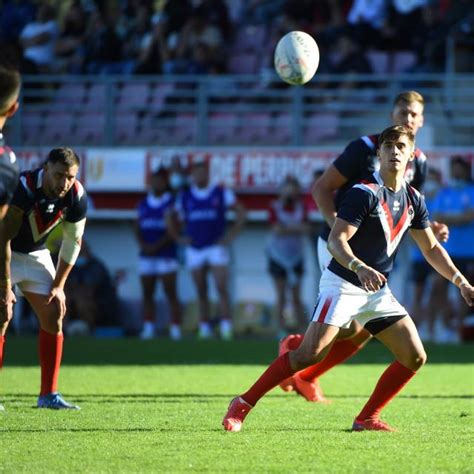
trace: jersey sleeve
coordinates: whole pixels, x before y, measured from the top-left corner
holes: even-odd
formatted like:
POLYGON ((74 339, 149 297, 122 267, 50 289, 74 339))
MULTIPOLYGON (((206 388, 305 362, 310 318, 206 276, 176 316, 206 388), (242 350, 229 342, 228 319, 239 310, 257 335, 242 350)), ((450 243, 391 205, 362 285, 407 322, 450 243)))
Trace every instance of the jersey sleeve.
POLYGON ((86 217, 88 203, 87 194, 84 188, 80 182, 76 181, 74 184, 75 190, 74 188, 73 202, 71 207, 67 213, 65 220, 66 222, 75 223, 80 221, 86 217))
POLYGON ((421 193, 423 193, 423 190, 426 179, 428 166, 427 164, 427 160, 426 156, 421 150, 417 149, 415 153, 414 174, 413 179, 410 185, 416 189, 421 193))
POLYGON ((33 201, 25 186, 24 179, 26 179, 22 175, 11 200, 10 205, 14 206, 22 210, 26 213, 33 207, 33 201))
POLYGON ((370 154, 370 150, 365 142, 359 138, 359 139, 352 141, 336 159, 333 164, 338 171, 349 181, 355 181, 360 175, 362 166, 364 166, 367 155, 370 154))
POLYGON ((234 206, 236 203, 237 199, 234 191, 228 188, 224 188, 224 203, 226 208, 234 206))
POLYGON ((345 195, 338 210, 337 217, 342 219, 354 226, 358 228, 370 213, 373 207, 376 198, 372 192, 355 187, 352 187, 345 195))
POLYGON ((414 217, 411 226, 414 229, 424 229, 430 227, 429 213, 425 201, 424 197, 417 193, 417 199, 414 206, 414 217))

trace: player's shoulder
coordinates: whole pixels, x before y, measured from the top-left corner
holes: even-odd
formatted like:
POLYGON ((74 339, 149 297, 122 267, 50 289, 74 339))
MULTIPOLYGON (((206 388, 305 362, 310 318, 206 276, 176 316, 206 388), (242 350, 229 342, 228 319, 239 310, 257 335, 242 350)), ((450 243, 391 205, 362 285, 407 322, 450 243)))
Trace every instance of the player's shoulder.
POLYGON ((419 148, 417 148, 419 147, 415 148, 414 157, 414 159, 420 163, 422 163, 426 162, 427 158, 427 157, 423 151, 419 148))
POLYGON ((17 188, 25 191, 28 196, 33 197, 36 191, 41 185, 41 169, 39 168, 37 169, 24 171, 20 173, 19 180, 20 186, 17 188))
POLYGON ((423 195, 414 187, 407 183, 405 184, 407 193, 410 198, 414 203, 418 203, 422 201, 423 199, 423 195))
POLYGON ((369 194, 369 195, 376 196, 378 195, 383 186, 383 184, 377 172, 361 180, 353 185, 352 189, 362 191, 369 194))
POLYGON ((72 194, 75 198, 80 200, 81 199, 85 196, 86 196, 86 191, 84 187, 80 181, 76 179, 71 189, 72 193, 72 194))
POLYGON ((374 151, 377 149, 380 134, 375 134, 371 135, 366 135, 359 137, 357 141, 362 145, 369 149, 369 150, 374 151))

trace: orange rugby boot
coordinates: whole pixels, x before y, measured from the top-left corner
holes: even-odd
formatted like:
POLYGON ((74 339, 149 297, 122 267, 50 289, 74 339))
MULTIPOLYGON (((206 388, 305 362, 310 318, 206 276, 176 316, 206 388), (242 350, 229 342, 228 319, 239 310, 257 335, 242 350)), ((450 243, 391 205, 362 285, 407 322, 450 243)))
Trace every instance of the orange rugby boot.
POLYGON ((230 403, 226 414, 223 419, 222 424, 226 431, 237 432, 241 430, 243 422, 245 418, 252 408, 252 406, 246 402, 240 397, 235 397, 230 403))
POLYGON ((364 431, 379 431, 392 432, 396 432, 396 429, 393 428, 386 423, 378 419, 369 419, 363 420, 359 420, 355 419, 353 423, 352 430, 357 432, 364 431))
POLYGON ((308 401, 314 402, 325 403, 330 403, 330 401, 324 397, 324 395, 319 385, 319 381, 310 382, 302 379, 299 374, 295 374, 293 377, 294 390, 308 401))

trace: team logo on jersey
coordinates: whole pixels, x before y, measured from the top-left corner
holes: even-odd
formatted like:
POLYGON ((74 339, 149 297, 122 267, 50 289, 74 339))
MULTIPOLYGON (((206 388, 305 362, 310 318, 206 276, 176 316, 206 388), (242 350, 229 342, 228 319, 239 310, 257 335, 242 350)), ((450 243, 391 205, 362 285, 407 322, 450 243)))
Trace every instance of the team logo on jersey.
POLYGON ((398 200, 394 200, 393 206, 392 209, 394 212, 399 212, 400 208, 400 202, 398 200))
POLYGON ((52 203, 50 203, 47 208, 45 212, 49 214, 53 213, 55 208, 55 205, 52 203))

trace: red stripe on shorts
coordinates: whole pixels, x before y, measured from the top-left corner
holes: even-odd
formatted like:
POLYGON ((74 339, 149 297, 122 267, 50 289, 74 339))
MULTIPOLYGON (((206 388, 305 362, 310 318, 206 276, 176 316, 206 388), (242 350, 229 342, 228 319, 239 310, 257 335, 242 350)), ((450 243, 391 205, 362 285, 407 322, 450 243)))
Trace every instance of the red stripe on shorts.
POLYGON ((324 320, 327 314, 332 301, 332 298, 327 298, 322 308, 319 316, 317 321, 320 323, 324 323, 324 320))

